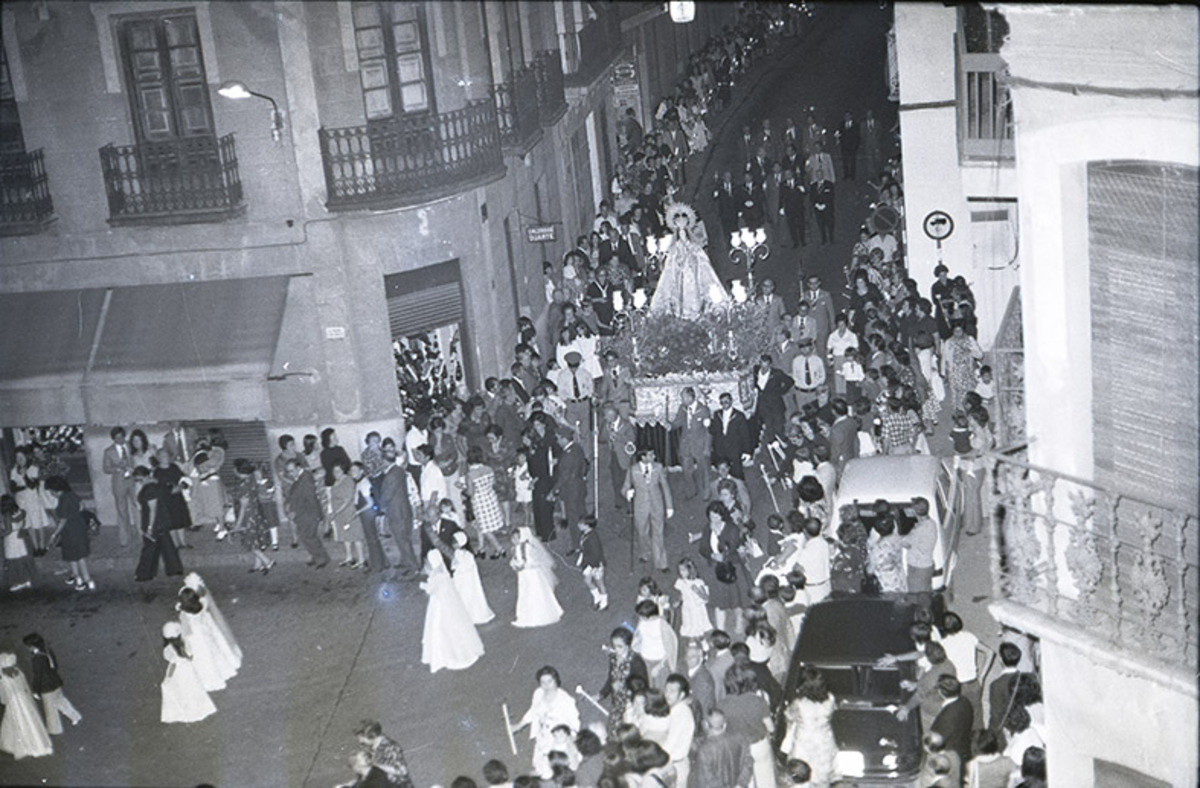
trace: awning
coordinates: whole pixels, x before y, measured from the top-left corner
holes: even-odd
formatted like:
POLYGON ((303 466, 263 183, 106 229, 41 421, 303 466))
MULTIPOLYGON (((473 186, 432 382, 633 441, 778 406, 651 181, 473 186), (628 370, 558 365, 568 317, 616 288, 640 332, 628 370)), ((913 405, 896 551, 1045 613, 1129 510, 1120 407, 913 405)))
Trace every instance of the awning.
POLYGON ((105 294, 103 289, 21 293, 0 293, 0 426, 40 426, 64 423, 76 424, 85 423, 82 395, 83 376, 94 343, 105 294))
POLYGON ((263 420, 271 415, 267 385, 286 302, 288 276, 242 279, 0 296, 0 347, 5 361, 0 376, 0 425, 25 426, 62 423, 118 424, 211 418, 263 420))

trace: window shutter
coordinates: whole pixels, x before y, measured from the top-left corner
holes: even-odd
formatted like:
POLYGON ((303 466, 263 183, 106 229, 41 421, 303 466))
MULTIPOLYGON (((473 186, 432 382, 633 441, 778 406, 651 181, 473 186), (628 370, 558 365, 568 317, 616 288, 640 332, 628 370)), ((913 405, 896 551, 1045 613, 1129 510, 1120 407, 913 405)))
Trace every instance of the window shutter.
POLYGON ((1097 481, 1113 489, 1168 506, 1194 511, 1200 479, 1197 380, 1199 333, 1198 329, 1197 210, 1197 168, 1149 162, 1093 162, 1088 169, 1089 233, 1091 275, 1094 450, 1097 481))
POLYGON ((463 296, 458 260, 384 277, 391 336, 396 339, 410 336, 439 327, 465 321, 465 304, 463 296))

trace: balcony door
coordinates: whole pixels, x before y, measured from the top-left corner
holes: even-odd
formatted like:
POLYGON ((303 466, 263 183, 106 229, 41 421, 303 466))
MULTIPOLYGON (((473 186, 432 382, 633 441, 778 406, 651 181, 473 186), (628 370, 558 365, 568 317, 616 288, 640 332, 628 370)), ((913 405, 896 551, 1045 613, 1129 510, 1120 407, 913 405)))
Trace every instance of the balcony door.
POLYGON ((353 7, 355 38, 360 66, 360 77, 366 118, 369 122, 384 120, 417 113, 436 112, 423 3, 417 2, 354 2, 353 7))
POLYGON ((177 140, 215 137, 211 107, 195 16, 174 14, 169 16, 128 19, 120 24, 122 59, 126 70, 136 139, 138 143, 172 142, 177 140))

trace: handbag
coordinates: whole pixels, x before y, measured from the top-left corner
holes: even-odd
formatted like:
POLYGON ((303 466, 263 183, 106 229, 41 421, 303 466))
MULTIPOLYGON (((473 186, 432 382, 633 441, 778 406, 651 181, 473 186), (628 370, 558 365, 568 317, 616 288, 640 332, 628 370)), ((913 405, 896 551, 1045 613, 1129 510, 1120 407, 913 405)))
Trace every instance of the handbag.
POLYGON ((724 584, 732 584, 736 582, 737 576, 736 565, 729 561, 717 561, 714 568, 716 580, 724 584))

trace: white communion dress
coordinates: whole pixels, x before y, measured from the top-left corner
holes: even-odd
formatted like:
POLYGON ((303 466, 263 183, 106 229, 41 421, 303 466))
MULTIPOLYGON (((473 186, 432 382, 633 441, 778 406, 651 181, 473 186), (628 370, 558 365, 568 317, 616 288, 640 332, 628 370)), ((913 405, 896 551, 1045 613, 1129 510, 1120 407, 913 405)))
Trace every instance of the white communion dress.
POLYGON ((435 549, 427 555, 426 568, 428 578, 421 586, 429 596, 424 625, 421 660, 435 673, 442 669, 461 670, 470 667, 485 653, 484 646, 439 552, 435 549))
POLYGON ((0 751, 9 752, 17 761, 26 757, 40 757, 53 754, 52 742, 37 708, 25 676, 15 665, 15 656, 11 665, 5 665, 0 671, 0 702, 4 707, 3 719, 0 723, 0 751))
POLYGON ((188 723, 200 721, 216 712, 216 707, 202 683, 192 659, 180 655, 172 645, 168 644, 163 648, 163 657, 169 662, 161 687, 161 722, 166 723, 188 723))
POLYGON ((475 557, 470 551, 464 548, 455 550, 452 562, 453 568, 453 581, 471 621, 476 625, 488 623, 495 618, 495 614, 488 603, 481 582, 475 557))
POLYGON ((517 545, 512 564, 517 571, 518 579, 518 591, 514 627, 531 628, 554 624, 562 618, 563 611, 555 596, 556 579, 553 567, 553 557, 533 536, 528 528, 520 528, 522 539, 517 545))

